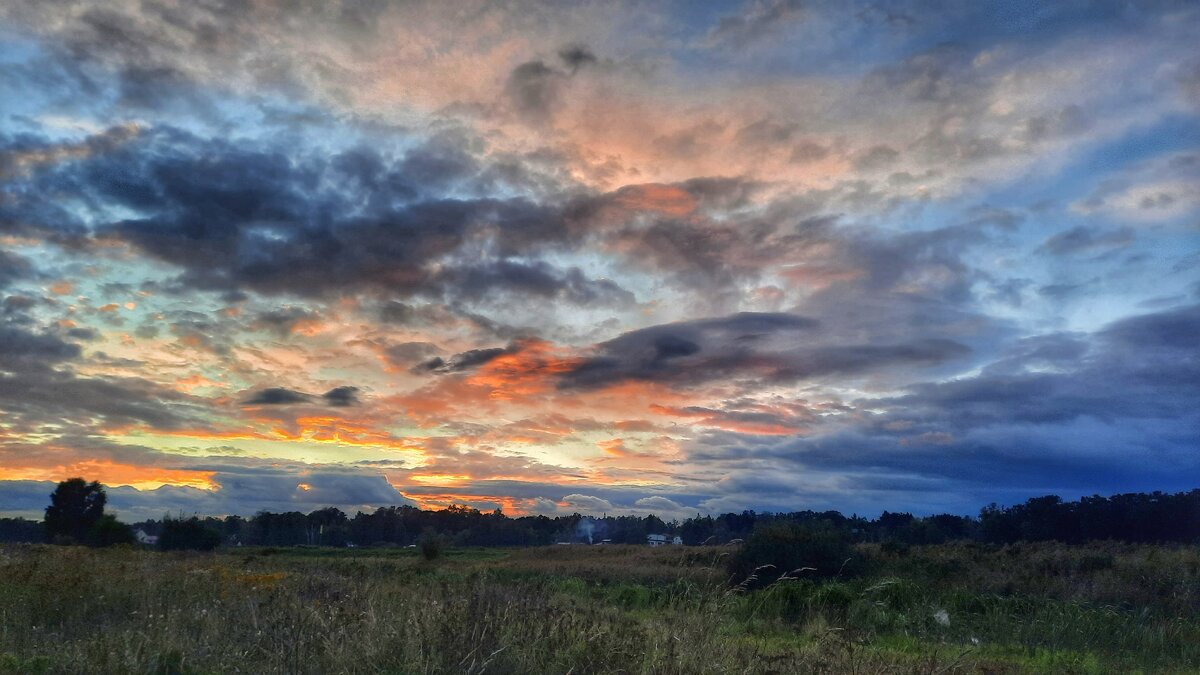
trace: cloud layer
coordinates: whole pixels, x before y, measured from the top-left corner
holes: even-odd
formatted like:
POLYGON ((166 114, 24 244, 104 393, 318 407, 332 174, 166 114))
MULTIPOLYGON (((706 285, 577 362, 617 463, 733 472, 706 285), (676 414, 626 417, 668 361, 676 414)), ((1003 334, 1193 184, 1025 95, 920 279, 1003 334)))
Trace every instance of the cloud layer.
POLYGON ((1194 42, 1200 11, 1186 2, 1006 6, 923 3, 754 2, 504 6, 487 2, 89 4, 67 0, 0 7, 0 254, 0 512, 37 514, 52 482, 80 474, 113 485, 113 505, 129 514, 216 513, 462 503, 523 513, 657 513, 671 517, 744 508, 957 511, 1040 494, 1195 488, 1200 335, 1200 103, 1194 42))

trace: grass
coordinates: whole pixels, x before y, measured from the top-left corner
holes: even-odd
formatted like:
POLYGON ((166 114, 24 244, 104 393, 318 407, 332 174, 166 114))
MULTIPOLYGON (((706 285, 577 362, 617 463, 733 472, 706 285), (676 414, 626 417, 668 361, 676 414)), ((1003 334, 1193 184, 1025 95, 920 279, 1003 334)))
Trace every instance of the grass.
POLYGON ((449 549, 435 561, 422 560, 416 549, 241 549, 202 554, 39 546, 0 547, 0 672, 591 673, 951 672, 1014 673, 1200 672, 1200 551, 1193 547, 1019 545, 1001 548, 954 544, 897 551, 860 545, 866 574, 852 579, 781 581, 759 591, 737 592, 724 573, 725 548, 559 547, 532 549, 449 549))

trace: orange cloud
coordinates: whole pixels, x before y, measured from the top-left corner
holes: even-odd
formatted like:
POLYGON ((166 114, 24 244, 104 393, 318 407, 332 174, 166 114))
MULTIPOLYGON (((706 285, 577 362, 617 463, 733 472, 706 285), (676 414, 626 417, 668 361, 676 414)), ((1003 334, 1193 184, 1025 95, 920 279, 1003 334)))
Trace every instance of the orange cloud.
POLYGON ((565 358, 559 354, 552 343, 537 339, 528 339, 519 343, 515 351, 501 355, 483 365, 476 373, 467 379, 468 385, 491 389, 487 397, 506 401, 547 392, 553 384, 549 378, 554 375, 568 372, 581 361, 576 358, 565 358))
POLYGON ((648 211, 670 216, 681 217, 691 214, 696 208, 697 204, 695 199, 688 191, 675 186, 658 184, 627 185, 616 191, 616 203, 625 208, 634 211, 648 211))
POLYGON ((623 439, 617 438, 611 439, 597 442, 597 444, 605 454, 615 457, 629 457, 632 453, 625 447, 623 439))
POLYGON ((214 472, 173 469, 150 466, 144 466, 97 459, 79 459, 49 466, 0 466, 0 480, 21 480, 60 481, 79 476, 98 481, 108 486, 130 486, 140 489, 154 489, 165 485, 186 486, 209 490, 220 488, 212 479, 214 472))
POLYGON ((782 268, 778 274, 798 285, 820 289, 827 287, 835 283, 853 281, 863 276, 864 270, 845 267, 838 267, 826 264, 813 264, 809 265, 793 265, 782 268))
POLYGON ((762 420, 738 416, 738 411, 726 411, 706 409, 691 409, 656 405, 652 405, 651 410, 657 413, 674 417, 693 419, 700 425, 735 432, 760 435, 795 435, 805 432, 805 427, 797 424, 794 418, 779 415, 779 421, 772 421, 771 418, 784 411, 772 411, 768 408, 763 407, 750 411, 763 414, 762 420))
POLYGON ((198 388, 210 387, 213 388, 225 388, 226 385, 209 379, 199 374, 195 374, 178 380, 174 384, 174 388, 179 392, 189 393, 198 388))

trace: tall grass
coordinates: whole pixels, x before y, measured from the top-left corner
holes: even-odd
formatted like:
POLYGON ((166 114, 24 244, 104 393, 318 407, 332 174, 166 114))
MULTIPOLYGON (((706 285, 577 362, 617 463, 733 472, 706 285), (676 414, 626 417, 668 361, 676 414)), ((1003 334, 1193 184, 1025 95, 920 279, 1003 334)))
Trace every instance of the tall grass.
POLYGON ((788 579, 758 591, 735 592, 724 573, 725 548, 557 547, 500 552, 451 550, 436 560, 424 560, 413 550, 270 549, 196 554, 38 546, 0 547, 0 672, 211 672, 484 673, 1108 672, 1133 669, 1185 672, 1200 663, 1200 625, 1196 593, 1200 554, 1187 548, 1038 546, 1002 549, 950 545, 914 549, 902 554, 860 547, 868 572, 855 580, 788 579))

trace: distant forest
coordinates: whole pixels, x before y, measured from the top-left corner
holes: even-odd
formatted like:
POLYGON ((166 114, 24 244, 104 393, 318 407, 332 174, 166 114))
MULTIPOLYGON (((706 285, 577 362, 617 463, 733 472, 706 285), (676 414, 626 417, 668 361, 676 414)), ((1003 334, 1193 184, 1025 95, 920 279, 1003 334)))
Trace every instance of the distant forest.
MULTIPOLYGON (((997 544, 1054 540, 1069 543, 1102 540, 1148 543, 1200 543, 1200 489, 1179 493, 1134 493, 1067 501, 1055 496, 1038 497, 1007 508, 993 504, 983 508, 978 518, 945 514, 925 517, 885 512, 875 519, 844 515, 836 511, 776 513, 742 512, 667 522, 655 516, 507 516, 498 511, 484 512, 461 505, 435 511, 406 506, 381 508, 371 513, 360 512, 351 517, 333 507, 310 512, 261 513, 249 518, 236 516, 185 519, 217 535, 224 545, 403 546, 415 543, 423 533, 435 533, 457 546, 533 546, 563 543, 645 544, 648 534, 679 536, 685 545, 722 544, 747 537, 758 528, 781 523, 818 524, 835 529, 851 542, 878 542, 908 545, 935 544, 953 540, 971 540, 997 544)), ((38 542, 47 540, 42 522, 24 519, 0 518, 0 542, 38 542)), ((155 537, 167 526, 184 518, 137 522, 131 526, 155 537)))

